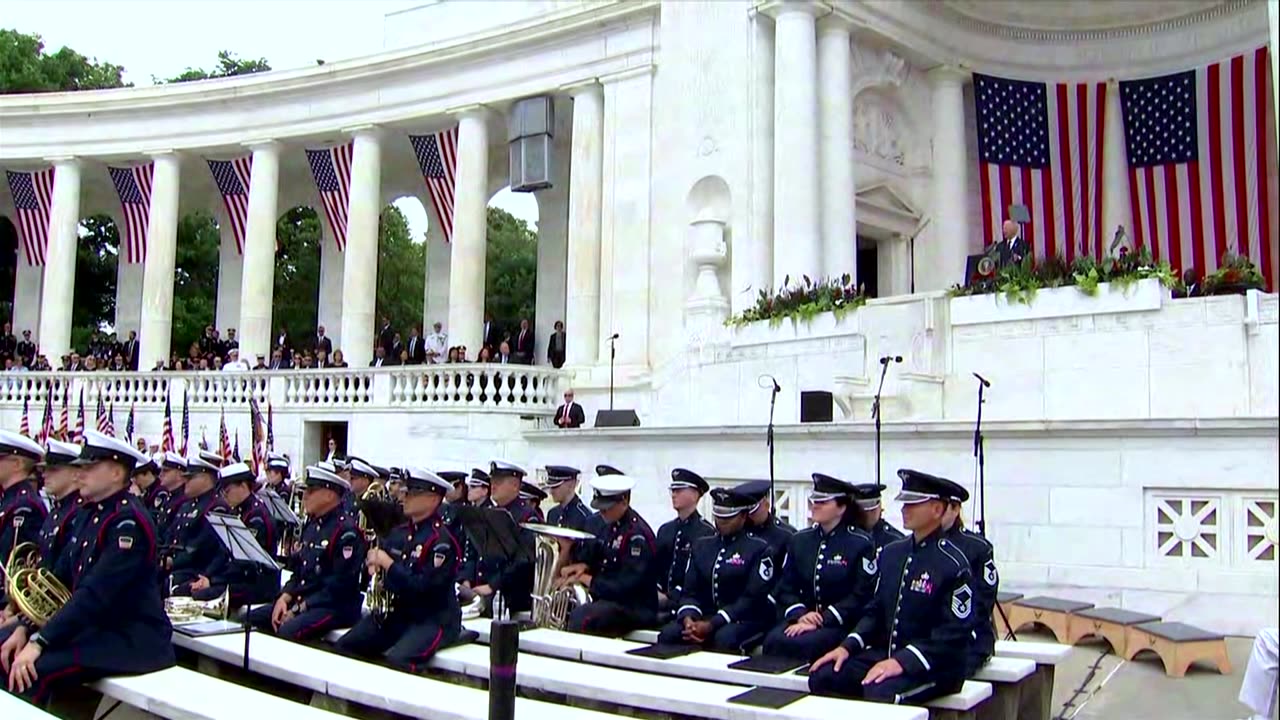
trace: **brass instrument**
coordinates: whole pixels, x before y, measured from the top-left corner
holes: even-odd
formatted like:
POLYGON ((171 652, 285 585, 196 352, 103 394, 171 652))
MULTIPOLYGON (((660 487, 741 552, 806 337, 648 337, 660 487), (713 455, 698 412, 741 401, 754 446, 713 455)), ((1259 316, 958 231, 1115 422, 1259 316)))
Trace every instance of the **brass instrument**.
POLYGON ((306 523, 307 515, 303 500, 305 489, 305 481, 300 477, 290 482, 288 486, 288 496, 284 499, 289 509, 299 520, 299 526, 287 525, 283 530, 280 545, 280 554, 285 557, 293 556, 298 550, 303 528, 306 523))
POLYGON ((595 539, 594 535, 573 529, 534 523, 524 523, 522 527, 534 532, 536 537, 535 558, 535 574, 532 595, 532 619, 535 626, 556 629, 565 629, 570 614, 575 608, 590 602, 590 596, 586 587, 580 583, 572 583, 560 588, 554 587, 557 577, 566 560, 561 551, 559 539, 567 539, 577 541, 595 539))
MULTIPOLYGON (((392 597, 385 586, 385 573, 376 569, 371 574, 366 599, 369 612, 377 617, 385 617, 391 610, 392 597)), ((360 498, 362 504, 373 502, 385 503, 392 501, 382 481, 374 481, 366 490, 360 498)), ((379 542, 377 530, 373 527, 368 512, 362 508, 359 517, 359 526, 370 549, 377 548, 379 542)))
POLYGON ((13 547, 5 564, 0 569, 4 572, 7 596, 21 614, 38 627, 42 627, 69 601, 71 593, 51 571, 40 567, 40 554, 38 545, 26 541, 13 547))
POLYGON ((472 589, 457 583, 455 590, 461 610, 463 620, 469 620, 481 617, 488 608, 488 598, 475 593, 472 589))
POLYGON ((222 620, 228 620, 230 613, 230 585, 219 598, 209 601, 202 601, 189 597, 169 597, 164 599, 164 609, 172 625, 194 622, 207 618, 222 620))

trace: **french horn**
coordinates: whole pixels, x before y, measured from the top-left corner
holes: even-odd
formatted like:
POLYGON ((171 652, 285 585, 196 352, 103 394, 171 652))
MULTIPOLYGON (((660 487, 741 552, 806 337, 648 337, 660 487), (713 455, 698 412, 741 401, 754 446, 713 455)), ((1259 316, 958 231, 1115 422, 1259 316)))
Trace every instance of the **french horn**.
POLYGON ((42 627, 69 601, 71 593, 51 571, 40 567, 40 553, 37 544, 26 542, 17 545, 12 549, 6 562, 0 569, 4 571, 6 593, 19 612, 37 627, 42 627))

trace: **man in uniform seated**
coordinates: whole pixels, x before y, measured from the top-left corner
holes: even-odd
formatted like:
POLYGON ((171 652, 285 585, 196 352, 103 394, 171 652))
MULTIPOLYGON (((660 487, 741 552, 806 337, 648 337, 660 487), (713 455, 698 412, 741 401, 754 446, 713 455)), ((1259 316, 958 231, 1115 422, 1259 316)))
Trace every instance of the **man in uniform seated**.
POLYGON ((170 527, 179 507, 185 498, 185 484, 187 477, 187 461, 185 457, 173 452, 164 452, 161 464, 159 483, 160 487, 148 508, 151 513, 157 529, 158 537, 166 539, 170 527))
POLYGON ((526 478, 522 478, 519 496, 529 507, 533 514, 535 523, 545 524, 545 516, 541 508, 541 503, 547 498, 547 492, 526 478))
POLYGON ((699 539, 715 535, 715 528, 701 516, 697 509, 697 504, 710 489, 707 481, 695 472, 682 468, 676 468, 671 471, 671 480, 669 487, 672 506, 678 516, 659 527, 656 539, 657 550, 655 559, 658 590, 659 610, 668 611, 678 606, 681 589, 687 572, 692 545, 699 539))
POLYGON ((7 673, 9 690, 34 704, 44 704, 52 691, 109 676, 148 673, 176 664, 170 638, 172 629, 164 612, 158 585, 156 536, 152 518, 129 490, 130 472, 143 457, 126 443, 91 430, 87 431, 80 461, 85 466, 79 480, 84 506, 78 528, 94 528, 69 541, 53 572, 70 593, 70 599, 37 630, 30 617, 19 623, 0 647, 0 664, 7 673))
POLYGON ((560 584, 581 583, 590 591, 592 601, 573 610, 568 619, 567 630, 616 638, 637 629, 653 626, 656 622, 657 601, 655 564, 655 540, 651 528, 630 506, 631 493, 636 481, 623 475, 598 477, 592 484, 594 496, 590 505, 599 512, 605 525, 597 540, 582 541, 574 546, 574 557, 579 563, 565 568, 558 580, 560 584))
POLYGON ((264 489, 272 491, 279 497, 287 501, 291 491, 289 484, 289 475, 290 467, 288 458, 281 453, 267 452, 266 483, 264 489))
MULTIPOLYGON (((227 554, 223 553, 221 562, 210 568, 210 575, 201 575, 191 585, 192 596, 199 601, 217 599, 230 588, 229 605, 235 607, 250 603, 272 602, 279 587, 279 572, 271 572, 255 564, 251 565, 235 561, 227 554)), ((258 544, 269 553, 274 549, 276 540, 275 527, 265 503, 255 495, 256 481, 247 463, 237 462, 220 469, 219 491, 225 502, 250 532, 258 544)))
MULTIPOLYGON (((489 583, 486 568, 482 565, 478 546, 466 535, 459 520, 457 529, 464 532, 457 536, 462 540, 463 550, 463 557, 458 579, 461 586, 468 589, 489 583)), ((473 468, 470 476, 466 481, 466 504, 476 508, 491 507, 490 490, 490 478, 488 473, 478 468, 473 468)))
POLYGON ((882 493, 886 486, 876 483, 863 483, 855 486, 854 498, 858 508, 862 529, 866 531, 872 536, 878 552, 890 543, 905 537, 903 533, 883 519, 882 493))
MULTIPOLYGON (((0 563, 7 562, 13 548, 25 542, 36 542, 47 511, 41 499, 34 478, 36 464, 42 459, 45 450, 39 444, 20 434, 0 430, 0 563)), ((0 605, 7 599, 6 583, 0 583, 0 605)))
POLYGON ((132 480, 134 494, 139 497, 147 508, 153 507, 155 500, 162 488, 158 478, 160 471, 160 465, 154 458, 144 455, 146 459, 136 467, 133 473, 132 480))
POLYGON ((732 490, 717 488, 711 491, 717 535, 695 541, 675 619, 663 627, 659 635, 659 644, 698 644, 713 650, 740 652, 765 633, 772 618, 772 608, 767 596, 774 574, 774 565, 767 544, 746 531, 747 516, 759 500, 732 490))
POLYGON ((874 589, 877 575, 875 546, 870 536, 852 524, 852 484, 821 473, 813 473, 809 504, 813 526, 799 531, 789 541, 778 585, 773 595, 782 614, 782 622, 770 631, 764 642, 764 654, 797 658, 812 662, 838 645, 858 619, 874 589))
POLYGON ((194 589, 191 584, 201 575, 208 577, 225 562, 226 548, 218 538, 207 518, 210 512, 229 513, 229 507, 216 490, 219 468, 207 454, 203 453, 188 460, 188 480, 185 487, 185 499, 171 525, 168 540, 174 552, 165 567, 170 571, 169 581, 173 589, 171 594, 177 596, 190 596, 194 589))
POLYGON ((787 543, 796 531, 794 527, 778 519, 773 513, 770 482, 762 480, 743 482, 735 488, 738 493, 752 499, 755 503, 748 516, 747 532, 763 540, 768 544, 775 567, 780 567, 785 553, 787 543))
POLYGON ((471 586, 475 593, 483 597, 490 597, 496 592, 501 594, 503 606, 510 613, 524 612, 531 608, 531 596, 534 579, 534 568, 532 562, 536 540, 533 532, 519 527, 521 524, 536 522, 536 517, 532 509, 519 496, 522 480, 528 474, 520 465, 495 459, 491 464, 489 475, 489 491, 491 500, 497 508, 509 514, 517 526, 518 542, 525 547, 529 559, 512 559, 492 557, 484 557, 480 559, 481 573, 488 582, 471 586))
POLYGON ((943 479, 913 470, 899 470, 903 488, 897 499, 902 503, 904 524, 913 535, 884 547, 878 562, 881 578, 866 612, 840 646, 819 658, 810 668, 809 687, 814 694, 866 699, 877 702, 918 704, 958 691, 966 677, 965 661, 971 639, 972 616, 976 609, 968 563, 960 551, 948 542, 942 525, 950 489, 943 479))
POLYGON ((351 486, 337 474, 316 466, 306 468, 304 505, 308 518, 301 535, 301 549, 292 559, 292 576, 272 606, 260 606, 249 613, 249 621, 259 629, 271 631, 286 639, 303 641, 322 636, 334 628, 353 626, 359 619, 363 601, 361 575, 365 553, 364 539, 358 528, 356 516, 343 510, 342 498, 351 486))
POLYGON ((549 493, 557 505, 547 512, 547 524, 583 531, 590 513, 577 493, 579 470, 569 466, 549 465, 545 467, 547 476, 546 486, 549 493))
POLYGON ((963 503, 969 499, 968 491, 955 482, 947 481, 947 496, 948 506, 943 525, 948 541, 958 547, 968 561, 974 594, 972 642, 967 656, 966 675, 970 676, 983 666, 993 655, 996 638, 993 614, 996 606, 999 587, 999 577, 994 558, 993 546, 986 538, 965 528, 962 513, 963 503))
POLYGON ((403 549, 394 557, 383 548, 370 548, 364 558, 369 574, 382 573, 385 588, 392 600, 389 612, 384 618, 370 614, 361 620, 336 643, 339 651, 367 658, 384 657, 392 666, 415 673, 437 650, 453 643, 461 633, 461 612, 457 601, 454 584, 460 560, 460 548, 440 512, 445 495, 453 484, 436 474, 418 467, 405 468, 402 480, 405 486, 404 509, 408 522, 394 529, 387 546, 403 549))

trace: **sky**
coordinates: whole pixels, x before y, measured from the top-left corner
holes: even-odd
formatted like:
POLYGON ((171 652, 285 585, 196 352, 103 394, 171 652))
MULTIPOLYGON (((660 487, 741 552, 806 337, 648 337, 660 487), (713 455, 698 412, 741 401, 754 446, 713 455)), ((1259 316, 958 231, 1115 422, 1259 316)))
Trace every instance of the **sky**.
MULTIPOLYGON (((191 67, 213 68, 221 49, 245 59, 266 58, 275 70, 313 66, 317 59, 331 61, 374 54, 382 50, 384 14, 423 4, 423 0, 0 0, 0 27, 41 35, 49 52, 67 46, 84 55, 124 66, 125 80, 139 86, 152 85, 152 78, 172 77, 191 67)), ((491 202, 534 225, 538 217, 534 197, 502 190, 491 202)), ((421 238, 427 226, 427 215, 417 199, 403 199, 396 203, 408 218, 415 237, 421 238)))

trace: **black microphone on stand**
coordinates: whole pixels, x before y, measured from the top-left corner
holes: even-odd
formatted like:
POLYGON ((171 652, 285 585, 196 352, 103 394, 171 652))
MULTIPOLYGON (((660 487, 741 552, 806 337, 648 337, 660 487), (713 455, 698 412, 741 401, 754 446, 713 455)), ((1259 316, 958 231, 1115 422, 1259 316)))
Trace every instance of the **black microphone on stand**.
POLYGON ((610 343, 610 369, 609 392, 609 408, 611 412, 614 408, 614 370, 616 354, 616 350, 615 341, 620 337, 620 333, 615 332, 608 338, 610 343))
POLYGON ((758 385, 763 388, 772 390, 771 395, 769 417, 766 440, 768 448, 769 458, 770 492, 770 498, 774 498, 775 472, 774 427, 774 414, 776 399, 781 390, 780 386, 775 377, 766 373, 758 377, 758 385))
MULTIPOLYGON (((986 537, 987 533, 985 510, 985 447, 984 436, 981 430, 983 404, 985 404, 984 389, 991 387, 991 383, 978 373, 972 372, 973 376, 979 381, 977 413, 975 423, 973 452, 975 459, 975 491, 971 499, 974 503, 975 526, 979 535, 986 537)), ((1017 641, 1016 635, 1009 623, 1004 608, 997 603, 996 609, 1005 622, 1005 626, 1009 627, 1008 638, 1017 641)))
POLYGON ((881 394, 888 368, 891 363, 902 363, 902 356, 893 356, 885 355, 878 360, 882 366, 882 371, 877 390, 875 395, 871 412, 874 420, 875 438, 876 472, 876 482, 879 486, 881 479, 881 394))

